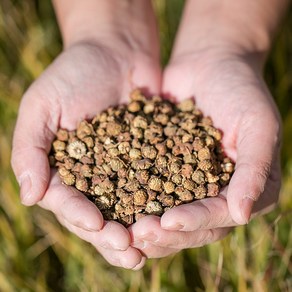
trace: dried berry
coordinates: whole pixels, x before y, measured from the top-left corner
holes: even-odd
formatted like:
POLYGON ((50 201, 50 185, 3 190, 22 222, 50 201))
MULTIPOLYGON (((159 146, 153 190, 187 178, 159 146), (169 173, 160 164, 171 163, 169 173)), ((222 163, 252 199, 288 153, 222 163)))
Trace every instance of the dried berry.
POLYGON ((177 104, 172 103, 157 96, 148 99, 138 90, 134 90, 130 96, 131 100, 129 104, 110 107, 95 116, 92 121, 81 121, 75 131, 58 130, 49 155, 50 165, 58 167, 58 171, 62 182, 84 193, 89 199, 93 201, 103 214, 105 220, 115 220, 127 226, 149 214, 160 216, 169 209, 182 204, 207 197, 218 196, 221 187, 227 185, 234 171, 234 164, 224 153, 220 143, 222 134, 213 124, 209 117, 204 117, 192 99, 187 99, 177 104))

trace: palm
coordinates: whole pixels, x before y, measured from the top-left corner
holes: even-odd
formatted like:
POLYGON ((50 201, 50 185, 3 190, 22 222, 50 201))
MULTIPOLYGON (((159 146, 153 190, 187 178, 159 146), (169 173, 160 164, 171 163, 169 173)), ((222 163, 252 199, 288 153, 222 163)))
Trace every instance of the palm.
POLYGON ((158 92, 160 82, 159 67, 151 58, 141 54, 135 55, 128 59, 121 57, 118 53, 101 47, 85 44, 80 44, 72 47, 62 53, 44 73, 29 89, 23 98, 19 113, 14 139, 14 145, 12 161, 16 175, 22 172, 25 178, 33 182, 29 196, 25 203, 29 205, 37 202, 44 208, 51 210, 58 218, 60 222, 77 235, 93 244, 103 255, 112 264, 129 268, 136 266, 141 260, 141 254, 130 246, 130 237, 128 231, 121 225, 115 222, 103 222, 102 216, 96 207, 80 193, 72 188, 62 185, 59 178, 54 173, 50 173, 47 155, 50 149, 51 143, 59 127, 71 130, 76 128, 78 122, 83 119, 91 119, 99 112, 110 105, 115 105, 125 101, 132 87, 146 87, 149 91, 158 92))
POLYGON ((163 92, 167 95, 182 99, 190 97, 194 97, 198 107, 207 115, 211 117, 215 125, 224 133, 222 143, 227 155, 231 157, 236 163, 236 169, 229 185, 218 197, 201 200, 174 208, 166 212, 160 220, 156 217, 142 218, 130 228, 134 239, 134 246, 140 247, 143 240, 142 250, 148 257, 161 257, 184 248, 201 246, 222 238, 230 231, 230 226, 246 223, 244 218, 249 211, 247 206, 242 202, 245 195, 257 201, 253 209, 253 215, 263 212, 277 202, 280 182, 280 176, 278 154, 278 133, 279 121, 275 107, 263 82, 258 74, 243 60, 239 58, 197 58, 192 59, 188 55, 186 61, 182 60, 174 62, 168 66, 164 74, 163 92))
MULTIPOLYGON (((178 87, 172 90, 176 92, 180 98, 194 96, 198 106, 204 113, 212 118, 216 127, 222 130, 223 134, 223 145, 227 155, 237 162, 242 146, 261 148, 268 143, 271 136, 277 140, 277 128, 280 124, 276 108, 259 74, 256 74, 249 64, 244 60, 238 57, 234 57, 228 60, 224 58, 218 58, 212 61, 212 57, 206 61, 203 59, 194 62, 182 63, 180 68, 176 66, 167 71, 166 84, 172 84, 172 79, 176 77, 177 72, 193 72, 192 74, 184 75, 181 81, 177 79, 176 84, 183 84, 183 88, 178 87), (252 145, 246 145, 244 140, 248 140, 252 145), (270 130, 271 134, 267 136, 266 133, 270 130)), ((277 157, 278 151, 279 141, 275 141, 273 153, 266 153, 267 156, 272 155, 274 163, 272 166, 265 165, 265 161, 258 161, 264 165, 256 165, 255 168, 263 167, 265 171, 271 173, 262 173, 268 177, 266 185, 258 186, 258 190, 247 189, 250 195, 254 193, 263 192, 261 188, 265 188, 265 192, 261 198, 261 209, 273 203, 277 200, 280 183, 280 174, 277 157)), ((231 192, 239 191, 237 190, 244 188, 250 178, 249 173, 245 173, 240 182, 236 176, 236 182, 231 182, 231 192)), ((239 163, 252 165, 255 162, 252 156, 243 158, 251 160, 244 160, 240 157, 239 163)), ((177 77, 182 76, 180 73, 177 77)))

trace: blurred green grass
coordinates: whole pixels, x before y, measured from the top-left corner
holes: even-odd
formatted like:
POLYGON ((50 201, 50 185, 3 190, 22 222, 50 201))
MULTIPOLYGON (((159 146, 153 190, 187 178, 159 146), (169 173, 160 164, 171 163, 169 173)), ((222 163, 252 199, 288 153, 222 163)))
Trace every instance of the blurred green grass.
MULTIPOLYGON (((11 139, 21 96, 30 83, 38 76, 61 50, 61 41, 50 1, 23 1, 1 0, 0 7, 0 291, 183 291, 292 291, 292 229, 291 225, 292 205, 292 86, 292 15, 290 11, 281 29, 267 64, 265 75, 267 81, 282 115, 284 138, 282 156, 283 184, 279 207, 268 215, 255 219, 246 227, 240 227, 224 240, 199 249, 191 249, 160 260, 150 260, 142 271, 134 272, 112 267, 105 262, 90 245, 80 240, 59 225, 53 215, 37 207, 26 208, 19 203, 18 187, 10 167, 11 139)), ((167 63, 183 5, 183 0, 156 0, 155 3, 161 35, 162 51, 162 63, 167 63)))

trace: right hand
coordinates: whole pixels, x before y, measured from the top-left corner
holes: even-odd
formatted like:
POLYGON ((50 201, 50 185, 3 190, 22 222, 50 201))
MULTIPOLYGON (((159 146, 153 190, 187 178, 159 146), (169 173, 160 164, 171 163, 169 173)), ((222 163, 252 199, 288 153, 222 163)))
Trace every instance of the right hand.
POLYGON ((104 222, 102 215, 93 203, 78 191, 62 184, 57 174, 50 171, 48 156, 53 139, 59 127, 73 130, 82 119, 91 119, 99 112, 110 105, 114 105, 126 101, 132 86, 148 88, 151 93, 158 93, 160 88, 160 70, 158 61, 145 54, 133 52, 125 53, 119 46, 119 54, 115 46, 109 47, 88 42, 79 42, 66 49, 31 86, 24 95, 21 103, 13 140, 12 166, 20 186, 21 199, 24 204, 29 206, 37 203, 42 207, 53 212, 61 223, 78 236, 94 245, 110 264, 127 268, 138 268, 142 266, 145 259, 138 250, 130 246, 130 235, 126 228, 116 222, 104 222))

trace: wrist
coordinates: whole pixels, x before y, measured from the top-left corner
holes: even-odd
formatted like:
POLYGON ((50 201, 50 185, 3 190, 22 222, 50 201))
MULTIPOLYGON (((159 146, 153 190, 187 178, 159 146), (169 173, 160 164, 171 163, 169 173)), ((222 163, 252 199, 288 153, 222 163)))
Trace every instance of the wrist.
POLYGON ((264 0, 254 1, 231 1, 233 0, 207 2, 202 0, 196 1, 188 1, 185 8, 183 18, 172 57, 183 56, 209 50, 220 52, 228 52, 233 55, 250 56, 259 60, 259 63, 264 63, 265 58, 271 47, 273 36, 287 4, 288 0, 272 0, 269 6, 264 6, 264 0))
POLYGON ((101 45, 119 51, 122 55, 124 51, 138 51, 154 58, 159 58, 159 51, 158 36, 154 13, 151 5, 151 1, 145 0, 132 1, 126 0, 102 0, 98 1, 92 0, 87 0, 85 3, 77 0, 55 0, 54 5, 63 39, 64 47, 66 49, 78 43, 89 43, 101 45))

